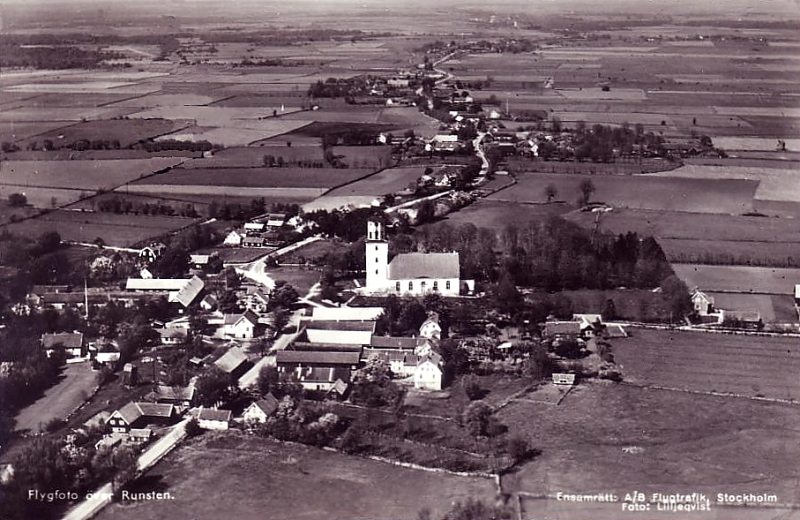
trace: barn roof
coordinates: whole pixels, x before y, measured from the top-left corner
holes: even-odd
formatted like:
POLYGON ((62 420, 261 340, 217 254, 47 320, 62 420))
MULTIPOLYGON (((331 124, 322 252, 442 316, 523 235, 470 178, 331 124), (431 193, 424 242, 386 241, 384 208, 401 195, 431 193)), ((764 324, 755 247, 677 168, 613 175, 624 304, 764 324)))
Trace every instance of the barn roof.
POLYGON ((451 279, 459 277, 459 253, 408 253, 396 255, 389 265, 389 280, 400 280, 424 278, 437 279, 451 279))
POLYGON ((198 420, 215 421, 222 421, 226 422, 230 421, 232 413, 230 410, 222 410, 202 408, 197 416, 198 420))
POLYGON ((270 415, 276 411, 278 407, 278 400, 270 393, 269 393, 261 399, 252 403, 251 406, 254 406, 258 408, 267 415, 270 415))
POLYGON ((305 329, 318 330, 345 331, 354 331, 373 332, 375 329, 375 322, 370 320, 364 321, 338 320, 315 320, 303 319, 301 322, 301 327, 305 325, 305 329))
POLYGON ((47 333, 42 335, 41 341, 43 346, 46 348, 50 348, 56 345, 61 344, 67 349, 81 348, 83 344, 83 333, 47 333))
POLYGON ((229 350, 214 363, 220 369, 228 373, 234 372, 238 368, 247 361, 247 357, 240 347, 234 347, 229 350))
POLYGON ((579 335, 581 330, 581 322, 565 321, 563 322, 547 322, 545 325, 545 336, 562 335, 579 335))
POLYGON ((204 282, 199 277, 194 276, 183 285, 176 295, 170 299, 171 301, 178 302, 184 307, 188 307, 196 298, 202 290, 204 286, 204 282))
POLYGON ((115 412, 129 425, 133 423, 142 417, 168 418, 173 415, 173 405, 169 404, 165 404, 138 402, 129 402, 115 412))
POLYGON ((370 346, 375 348, 388 349, 401 349, 414 350, 416 347, 424 345, 429 340, 425 338, 403 337, 397 337, 379 336, 373 335, 371 339, 370 346))
POLYGON ((279 364, 308 364, 331 365, 357 365, 360 360, 361 351, 349 351, 345 352, 337 351, 297 351, 279 350, 276 354, 276 362, 279 364))
POLYGON ((126 285, 126 290, 144 290, 167 291, 180 291, 191 280, 187 279, 150 279, 128 278, 126 285))

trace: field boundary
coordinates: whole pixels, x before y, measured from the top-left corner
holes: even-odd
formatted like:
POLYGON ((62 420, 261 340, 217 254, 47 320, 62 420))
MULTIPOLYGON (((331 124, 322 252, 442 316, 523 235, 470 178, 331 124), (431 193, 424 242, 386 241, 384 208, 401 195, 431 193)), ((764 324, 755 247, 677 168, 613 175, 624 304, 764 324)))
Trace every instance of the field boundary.
POLYGON ((694 390, 663 386, 659 385, 639 384, 624 380, 619 383, 620 384, 636 388, 678 392, 699 395, 707 395, 719 397, 732 397, 760 401, 792 405, 800 407, 800 402, 790 399, 771 398, 738 394, 731 392, 720 392, 711 390, 707 391, 694 390))

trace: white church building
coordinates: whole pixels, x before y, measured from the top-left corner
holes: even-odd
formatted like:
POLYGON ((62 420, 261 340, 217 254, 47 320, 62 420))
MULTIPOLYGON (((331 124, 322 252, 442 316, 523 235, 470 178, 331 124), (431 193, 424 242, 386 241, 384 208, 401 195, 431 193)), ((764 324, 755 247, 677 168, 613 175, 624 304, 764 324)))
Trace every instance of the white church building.
POLYGON ((420 296, 430 292, 437 292, 444 296, 458 296, 461 291, 468 292, 474 290, 474 280, 460 280, 459 253, 412 253, 398 254, 389 263, 388 256, 388 242, 383 224, 379 222, 369 221, 367 226, 366 255, 366 282, 365 293, 370 294, 391 294, 420 296))

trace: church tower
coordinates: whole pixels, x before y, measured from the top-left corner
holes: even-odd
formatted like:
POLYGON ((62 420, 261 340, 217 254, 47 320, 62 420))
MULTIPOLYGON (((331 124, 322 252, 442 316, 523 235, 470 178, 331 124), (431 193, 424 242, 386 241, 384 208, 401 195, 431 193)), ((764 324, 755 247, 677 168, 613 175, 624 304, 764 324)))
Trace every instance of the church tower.
POLYGON ((367 239, 365 244, 366 268, 366 287, 369 292, 381 292, 387 290, 388 280, 388 241, 386 240, 384 226, 382 223, 375 221, 368 221, 367 226, 367 239))

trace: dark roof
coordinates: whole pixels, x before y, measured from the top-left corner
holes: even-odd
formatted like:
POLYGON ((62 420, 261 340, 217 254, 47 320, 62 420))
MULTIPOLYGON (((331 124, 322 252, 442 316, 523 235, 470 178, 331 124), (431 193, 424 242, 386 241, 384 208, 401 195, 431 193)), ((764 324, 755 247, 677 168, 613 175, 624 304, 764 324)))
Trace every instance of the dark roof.
POLYGON ((188 307, 196 298, 202 290, 204 286, 204 282, 198 276, 194 276, 180 289, 174 299, 174 301, 178 302, 184 307, 188 307))
POLYGON ((202 408, 197 416, 198 420, 220 421, 224 421, 226 422, 230 421, 231 416, 232 412, 229 410, 222 410, 202 408))
POLYGON ((72 286, 66 285, 34 285, 29 293, 34 294, 41 295, 45 293, 56 293, 69 292, 71 287, 72 286))
POLYGON ((42 335, 41 341, 43 346, 46 348, 50 348, 60 344, 69 349, 79 348, 83 346, 83 333, 54 333, 56 334, 47 333, 42 335))
POLYGON ((314 343, 303 341, 294 341, 289 348, 290 350, 307 351, 358 351, 361 349, 361 345, 348 344, 342 343, 314 343))
POLYGON ((229 350, 214 363, 220 369, 228 373, 232 373, 247 361, 247 357, 241 348, 237 347, 233 347, 229 350))
POLYGON ((186 387, 175 387, 162 385, 158 385, 154 393, 157 400, 181 400, 192 401, 196 389, 192 386, 186 387))
POLYGON ((399 337, 379 336, 373 335, 370 344, 371 347, 388 349, 405 349, 412 350, 419 346, 423 345, 429 340, 425 338, 403 337, 399 337))
POLYGON ((140 402, 131 402, 116 411, 128 425, 132 424, 139 419, 143 417, 164 418, 170 418, 173 414, 173 405, 169 404, 164 404, 140 402))
POLYGON ((278 407, 278 401, 270 392, 263 398, 251 404, 256 406, 263 411, 266 415, 270 415, 276 411, 278 407))
POLYGON ((313 320, 303 319, 300 324, 307 329, 316 330, 347 331, 356 331, 373 332, 375 328, 375 321, 369 320, 370 321, 330 320, 313 320))
POLYGON ((459 277, 459 253, 406 253, 397 255, 388 265, 389 279, 394 280, 416 279, 420 278, 441 279, 451 279, 459 277))
POLYGON ((545 336, 562 335, 579 335, 581 328, 581 322, 573 322, 549 322, 545 324, 545 336))
POLYGON ((350 370, 345 367, 308 367, 303 370, 300 379, 300 381, 308 383, 330 383, 339 380, 350 382, 350 370))
POLYGON ((335 351, 297 351, 279 350, 276 355, 276 362, 279 364, 308 364, 331 365, 358 365, 361 355, 360 351, 337 352, 335 351))

